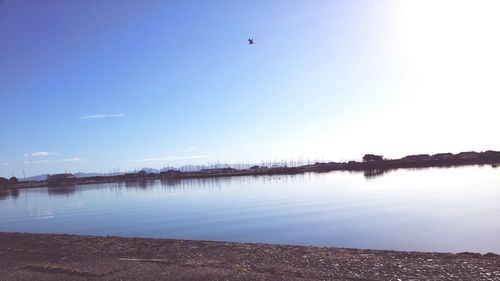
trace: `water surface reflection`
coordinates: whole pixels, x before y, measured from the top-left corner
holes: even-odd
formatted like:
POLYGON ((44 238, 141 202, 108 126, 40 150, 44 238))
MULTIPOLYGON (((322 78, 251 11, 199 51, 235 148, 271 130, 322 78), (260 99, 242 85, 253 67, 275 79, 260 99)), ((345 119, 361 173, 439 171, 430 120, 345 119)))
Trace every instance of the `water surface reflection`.
POLYGON ((127 182, 78 186, 27 189, 18 191, 0 192, 0 231, 50 232, 101 235, 113 235, 274 243, 405 250, 500 252, 500 242, 497 238, 500 227, 500 170, 487 166, 483 167, 472 166, 460 168, 349 172, 312 173, 289 176, 259 176, 127 182))

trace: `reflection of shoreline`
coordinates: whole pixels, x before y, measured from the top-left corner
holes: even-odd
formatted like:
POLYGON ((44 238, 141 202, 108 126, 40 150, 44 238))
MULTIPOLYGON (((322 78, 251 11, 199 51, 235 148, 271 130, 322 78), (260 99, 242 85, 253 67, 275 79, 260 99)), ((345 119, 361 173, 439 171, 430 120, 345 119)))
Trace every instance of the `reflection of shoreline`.
POLYGON ((174 191, 191 191, 203 189, 219 189, 225 186, 234 185, 240 185, 255 184, 258 178, 258 183, 262 185, 271 184, 278 180, 286 182, 291 181, 297 181, 301 183, 308 181, 308 174, 298 174, 296 175, 264 176, 252 176, 230 177, 198 178, 176 179, 139 180, 108 183, 97 183, 95 186, 103 185, 107 187, 116 188, 122 188, 143 190, 151 187, 164 188, 174 191))
MULTIPOLYGON (((442 166, 438 167, 422 167, 399 169, 382 169, 362 170, 346 171, 342 170, 338 171, 319 171, 296 174, 272 175, 256 175, 217 177, 171 179, 166 178, 154 179, 102 182, 78 185, 78 184, 58 186, 40 187, 51 196, 65 196, 73 195, 78 192, 78 189, 83 187, 88 190, 107 188, 118 191, 124 188, 132 190, 145 191, 151 188, 160 188, 174 192, 185 191, 199 191, 200 189, 211 190, 221 190, 224 186, 235 185, 259 184, 264 186, 277 184, 277 180, 281 183, 297 183, 304 184, 308 182, 312 176, 319 176, 328 174, 334 172, 346 173, 364 176, 365 180, 372 180, 383 176, 389 173, 399 170, 418 171, 432 169, 442 169, 459 168, 463 166, 442 166)), ((10 197, 17 198, 19 195, 19 189, 8 190, 0 191, 0 200, 6 199, 10 197)), ((485 165, 475 165, 481 167, 485 165)))
POLYGON ((75 193, 77 188, 77 185, 66 185, 64 186, 56 186, 47 188, 47 193, 48 191, 49 196, 58 196, 71 195, 75 193))
POLYGON ((11 198, 17 199, 19 196, 19 189, 13 189, 9 190, 0 190, 0 200, 2 200, 7 199, 13 197, 11 198))
MULTIPOLYGON (((261 185, 268 185, 275 184, 276 180, 287 182, 306 183, 309 179, 308 174, 301 174, 297 175, 273 176, 257 176, 235 177, 207 178, 173 179, 145 180, 139 180, 118 182, 100 183, 90 184, 81 186, 77 185, 54 186, 48 187, 41 187, 40 191, 46 192, 51 196, 72 196, 83 191, 106 189, 112 192, 120 192, 125 189, 143 192, 153 191, 153 189, 161 189, 168 192, 196 192, 202 190, 206 190, 219 191, 226 186, 237 185, 246 185, 255 184, 257 179, 257 183, 261 185)), ((10 197, 9 193, 13 192, 19 196, 19 189, 14 190, 0 191, 0 200, 7 199, 10 197), (3 198, 1 194, 4 194, 3 198)))
POLYGON ((160 180, 169 185, 179 180, 210 178, 216 178, 220 179, 230 177, 253 176, 278 176, 303 174, 309 172, 317 173, 335 171, 363 172, 367 179, 375 178, 390 170, 403 169, 415 169, 441 167, 450 167, 470 165, 491 165, 495 168, 500 162, 500 152, 494 151, 479 152, 463 152, 458 154, 444 153, 432 155, 423 154, 406 156, 400 159, 384 159, 379 155, 366 154, 363 162, 352 161, 346 162, 337 162, 319 163, 294 167, 280 166, 267 167, 263 166, 254 166, 247 169, 222 168, 210 169, 205 169, 198 171, 186 171, 170 170, 157 173, 148 173, 144 171, 114 176, 99 176, 78 178, 71 174, 52 175, 47 181, 24 181, 6 186, 2 189, 9 189, 66 185, 80 185, 104 183, 119 182, 135 182, 131 185, 147 186, 150 180, 160 180))
MULTIPOLYGON (((393 172, 399 170, 416 171, 432 169, 444 169, 459 168, 465 166, 473 166, 482 167, 487 165, 489 164, 476 164, 472 165, 458 165, 444 166, 422 167, 403 168, 381 169, 376 169, 357 171, 350 171, 355 173, 362 172, 363 172, 364 177, 368 180, 374 179, 382 176, 388 173, 393 172)), ((493 169, 497 167, 492 164, 493 169)))
POLYGON ((366 170, 363 172, 366 179, 373 179, 382 176, 386 173, 390 171, 391 170, 385 169, 374 169, 370 170, 366 170))

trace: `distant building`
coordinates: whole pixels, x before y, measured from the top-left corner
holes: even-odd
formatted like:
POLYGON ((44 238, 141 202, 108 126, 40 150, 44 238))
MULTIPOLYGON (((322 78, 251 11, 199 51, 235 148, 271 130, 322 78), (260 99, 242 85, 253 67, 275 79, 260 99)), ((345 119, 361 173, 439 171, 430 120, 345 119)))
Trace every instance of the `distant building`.
POLYGON ((409 162, 426 161, 434 160, 436 159, 428 154, 420 154, 418 155, 409 155, 402 158, 402 160, 409 162))
POLYGON ((459 159, 465 160, 470 159, 475 159, 479 157, 479 153, 472 151, 468 151, 470 152, 462 152, 457 154, 456 157, 459 159))
POLYGON ((165 177, 174 177, 181 176, 182 174, 182 172, 178 170, 174 170, 170 169, 169 170, 160 172, 160 176, 165 177))
POLYGON ((499 151, 495 151, 489 150, 484 152, 481 154, 485 157, 492 158, 494 157, 495 158, 500 158, 500 153, 499 151))
POLYGON ((147 176, 147 172, 143 171, 138 171, 140 172, 132 173, 127 173, 122 176, 123 178, 128 179, 141 179, 147 176))
POLYGON ((59 180, 68 179, 72 179, 76 178, 76 176, 70 173, 66 173, 62 174, 59 174, 47 175, 47 180, 59 180))
POLYGON ((253 166, 247 169, 249 170, 249 171, 257 173, 260 172, 265 172, 269 169, 265 166, 260 166, 256 165, 254 166, 253 166))
POLYGON ((450 153, 438 153, 440 154, 436 154, 432 156, 437 160, 452 160, 454 158, 454 154, 450 153))
POLYGON ((235 170, 235 169, 228 167, 226 168, 220 168, 208 169, 204 169, 200 170, 201 173, 210 174, 221 173, 225 173, 230 172, 235 170))
POLYGON ((64 184, 69 183, 73 180, 77 178, 76 177, 74 174, 69 173, 65 173, 63 174, 59 174, 47 175, 47 177, 46 182, 49 184, 64 184))

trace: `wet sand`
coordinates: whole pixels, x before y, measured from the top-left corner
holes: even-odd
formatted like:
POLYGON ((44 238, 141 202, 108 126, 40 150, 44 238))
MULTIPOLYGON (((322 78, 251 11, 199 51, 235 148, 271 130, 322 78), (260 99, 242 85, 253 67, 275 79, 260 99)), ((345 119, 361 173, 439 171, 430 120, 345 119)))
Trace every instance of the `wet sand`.
POLYGON ((255 244, 181 240, 82 236, 53 234, 0 233, 0 280, 500 280, 500 256, 493 254, 458 253, 460 254, 367 250, 319 247, 255 244))

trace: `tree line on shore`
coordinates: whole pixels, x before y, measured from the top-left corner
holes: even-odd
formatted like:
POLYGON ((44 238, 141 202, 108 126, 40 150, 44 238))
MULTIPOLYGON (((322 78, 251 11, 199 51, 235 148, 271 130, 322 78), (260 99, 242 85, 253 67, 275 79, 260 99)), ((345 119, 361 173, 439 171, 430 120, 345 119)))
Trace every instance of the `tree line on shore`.
POLYGON ((20 181, 15 177, 14 176, 9 179, 2 177, 0 177, 0 186, 11 185, 17 184, 20 181))
POLYGON ((367 176, 372 177, 390 169, 405 168, 480 164, 491 164, 496 168, 500 162, 500 151, 495 151, 489 150, 482 152, 461 152, 456 154, 448 153, 408 155, 399 159, 386 159, 382 155, 370 154, 365 154, 360 162, 356 161, 342 162, 317 162, 313 164, 304 165, 300 166, 274 165, 270 167, 264 166, 254 166, 242 169, 236 169, 231 167, 202 169, 197 171, 184 171, 171 169, 157 173, 142 171, 117 175, 99 176, 85 177, 81 178, 73 174, 60 174, 48 175, 46 180, 42 181, 19 181, 15 176, 8 179, 0 177, 0 187, 14 188, 57 185, 66 184, 85 184, 89 183, 167 178, 172 179, 248 175, 283 174, 292 174, 304 172, 342 170, 365 171, 367 176))

